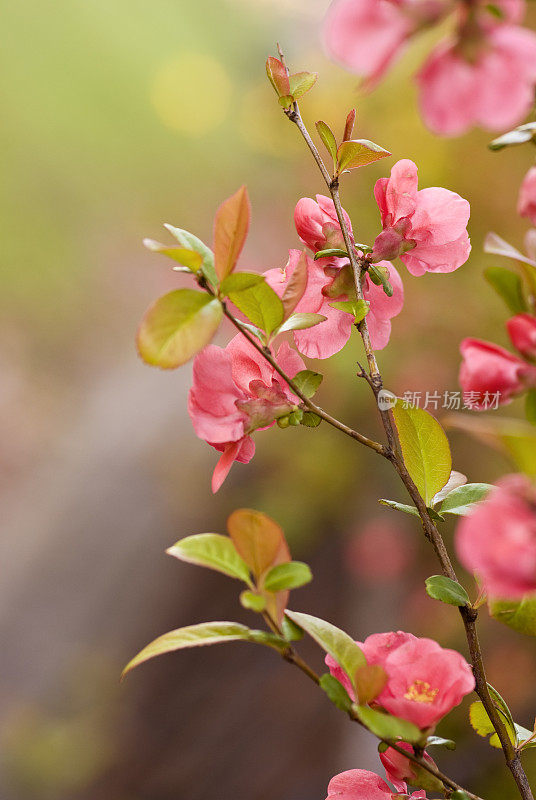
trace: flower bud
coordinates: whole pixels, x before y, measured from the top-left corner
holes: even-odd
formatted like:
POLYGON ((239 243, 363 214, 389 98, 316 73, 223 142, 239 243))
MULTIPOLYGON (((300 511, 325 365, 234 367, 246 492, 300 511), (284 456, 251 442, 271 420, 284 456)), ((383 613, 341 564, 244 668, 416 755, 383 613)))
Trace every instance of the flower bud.
POLYGON ((525 357, 531 359, 536 359, 536 317, 527 313, 521 313, 508 320, 507 325, 508 332, 513 346, 525 357))
POLYGON ((463 339, 459 349, 464 358, 460 369, 459 380, 464 392, 474 395, 471 407, 480 410, 488 408, 492 397, 497 399, 497 405, 503 405, 509 403, 514 397, 532 386, 536 385, 536 369, 498 345, 472 338, 463 339))

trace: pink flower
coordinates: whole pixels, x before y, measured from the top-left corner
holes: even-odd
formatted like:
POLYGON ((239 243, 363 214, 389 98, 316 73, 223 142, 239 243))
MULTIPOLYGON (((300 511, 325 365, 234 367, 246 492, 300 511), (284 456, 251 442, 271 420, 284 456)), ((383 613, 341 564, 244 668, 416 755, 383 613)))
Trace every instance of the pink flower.
MULTIPOLYGON (((378 664, 385 670, 388 680, 375 702, 394 715, 407 719, 422 729, 432 727, 455 706, 474 688, 474 678, 471 668, 460 654, 455 651, 441 648, 439 644, 429 639, 417 637, 400 631, 370 635, 363 643, 357 642, 364 654, 369 665, 378 664)), ((349 679, 332 657, 328 655, 325 660, 331 674, 343 684, 353 699, 355 698, 349 679)))
MULTIPOLYGON (((353 322, 352 315, 329 305, 334 301, 347 299, 349 293, 355 292, 350 270, 340 266, 342 259, 321 259, 315 262, 307 256, 307 284, 304 294, 295 308, 296 312, 323 314, 327 319, 314 327, 293 332, 296 348, 307 357, 324 359, 341 350, 350 338, 353 322)), ((399 274, 392 265, 382 262, 381 266, 388 268, 394 295, 389 297, 366 276, 363 285, 363 295, 370 304, 367 322, 373 348, 379 350, 386 346, 390 337, 391 319, 401 311, 403 304, 403 286, 399 274)), ((300 256, 300 251, 290 250, 288 263, 284 269, 275 268, 266 272, 265 277, 270 286, 281 296, 292 275, 300 256)))
POLYGON ((536 225, 536 167, 531 167, 525 176, 520 188, 517 209, 518 214, 523 217, 527 217, 533 225, 536 225))
POLYGON ((422 638, 414 638, 393 650, 386 658, 383 666, 388 676, 388 682, 376 700, 381 706, 394 715, 410 721, 422 729, 432 728, 468 694, 474 689, 475 681, 471 667, 458 652, 443 648, 433 640, 422 638))
MULTIPOLYGON (((407 783, 411 785, 420 785, 415 781, 419 780, 419 772, 423 770, 396 750, 390 747, 384 752, 380 754, 380 759, 386 771, 387 780, 399 791, 405 792, 407 783)), ((399 747, 410 753, 414 753, 413 747, 409 744, 405 742, 399 742, 399 747)), ((431 766, 436 767, 434 760, 425 752, 423 756, 425 760, 431 766)))
MULTIPOLYGON (((315 253, 321 250, 329 248, 339 248, 346 249, 342 233, 332 199, 321 195, 316 195, 316 202, 310 198, 301 198, 296 205, 294 215, 295 226, 301 241, 315 253)), ((353 243, 352 227, 351 221, 347 213, 343 210, 344 218, 353 243)))
MULTIPOLYGON (((229 343, 225 349, 212 345, 206 347, 195 357, 193 365, 193 382, 188 399, 188 409, 196 434, 223 453, 214 471, 212 484, 213 492, 218 490, 228 474, 234 460, 248 463, 254 455, 255 447, 250 435, 255 430, 270 427, 277 418, 290 412, 299 400, 270 365, 242 335, 238 334, 229 343)), ((299 355, 285 341, 279 349, 276 356, 277 361, 290 378, 305 367, 299 355)))
MULTIPOLYGON (((360 647, 364 654, 368 665, 379 665, 385 668, 386 661, 389 655, 395 650, 402 645, 417 639, 418 638, 409 633, 400 631, 396 632, 392 632, 372 634, 362 642, 357 641, 356 644, 360 647)), ((325 662, 331 673, 346 689, 354 701, 355 695, 349 679, 346 674, 332 656, 326 655, 325 662)))
POLYGON ((509 403, 514 397, 536 383, 536 369, 498 345, 472 338, 466 338, 461 342, 460 349, 463 359, 459 375, 459 380, 464 392, 468 397, 465 402, 477 411, 489 408, 496 403, 502 405, 509 403))
POLYGON ((486 592, 493 597, 509 599, 521 599, 525 594, 536 592, 536 493, 528 478, 522 475, 512 475, 504 477, 482 502, 478 503, 471 515, 464 517, 458 525, 456 533, 456 547, 459 559, 467 569, 477 574, 486 592))
POLYGON ((466 262, 470 252, 470 241, 466 230, 470 212, 469 203, 457 194, 444 188, 429 188, 418 191, 418 169, 412 161, 405 159, 393 165, 390 178, 381 178, 376 183, 374 192, 381 214, 383 230, 376 239, 374 245, 373 260, 384 259, 391 260, 399 255, 412 275, 421 276, 427 271, 444 273, 453 271, 466 262))
POLYGON ((324 32, 324 42, 329 55, 347 69, 367 79, 370 85, 379 80, 402 50, 408 38, 422 26, 437 20, 447 5, 439 0, 337 0, 331 5, 326 18, 324 32))
POLYGON ((512 344, 525 358, 532 359, 536 359, 536 317, 527 313, 520 313, 513 317, 507 321, 507 328, 512 344))
POLYGON ((517 124, 530 110, 533 104, 536 79, 536 34, 526 29, 506 22, 482 26, 476 42, 472 41, 445 40, 436 47, 417 76, 420 93, 420 106, 422 115, 429 128, 436 133, 446 135, 460 135, 476 124, 491 130, 503 130, 517 124))
MULTIPOLYGON (((328 794, 326 800, 363 800, 392 800, 392 798, 398 797, 398 793, 394 793, 387 783, 376 774, 366 770, 358 769, 353 769, 341 773, 332 778, 328 786, 328 794)), ((427 797, 422 790, 409 796, 414 800, 427 797)), ((406 788, 404 784, 404 794, 406 788)))

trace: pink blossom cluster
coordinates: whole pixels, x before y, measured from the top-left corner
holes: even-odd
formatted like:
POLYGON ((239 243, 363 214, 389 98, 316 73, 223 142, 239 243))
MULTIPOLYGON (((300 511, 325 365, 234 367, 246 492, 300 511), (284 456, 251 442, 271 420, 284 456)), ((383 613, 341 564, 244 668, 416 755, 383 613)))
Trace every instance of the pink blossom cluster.
MULTIPOLYGON (((326 321, 315 327, 294 332, 295 345, 302 354, 312 358, 328 358, 342 349, 350 337, 353 323, 353 315, 332 306, 332 302, 349 299, 355 293, 353 276, 347 260, 339 258, 321 258, 316 261, 307 257, 308 280, 306 290, 294 311, 320 313, 326 317, 326 321)), ((296 205, 294 217, 297 232, 302 242, 314 253, 329 248, 345 247, 333 202, 330 198, 318 194, 315 201, 309 198, 302 198, 296 205)), ((381 266, 388 270, 393 291, 392 297, 388 297, 380 286, 374 285, 367 274, 362 284, 364 298, 370 305, 367 322, 373 348, 377 350, 384 348, 389 340, 391 329, 391 319, 402 311, 404 297, 402 281, 393 265, 381 262, 381 266)), ((291 249, 288 263, 284 269, 271 269, 265 274, 268 284, 281 296, 291 277, 299 257, 299 252, 291 249)), ((350 219, 344 211, 346 225, 354 243, 353 233, 350 219)))
MULTIPOLYGON (((380 208, 383 230, 376 239, 372 253, 367 258, 387 275, 393 291, 390 295, 372 281, 367 270, 362 277, 362 291, 368 306, 366 318, 372 347, 377 350, 386 346, 390 337, 392 319, 402 311, 404 299, 402 279, 390 260, 399 256, 413 275, 423 275, 426 271, 451 272, 465 262, 471 250, 466 227, 469 216, 469 203, 456 194, 443 188, 418 189, 417 167, 412 161, 404 160, 395 164, 389 178, 379 179, 374 192, 380 208)), ((258 351, 239 334, 224 348, 210 344, 195 357, 193 368, 193 383, 189 396, 188 409, 196 434, 222 453, 213 475, 212 489, 218 491, 235 460, 247 464, 256 452, 251 433, 273 426, 276 420, 292 413, 300 403, 286 382, 258 351)), ((340 351, 349 340, 355 315, 335 306, 340 301, 357 300, 353 273, 348 258, 322 257, 316 260, 305 254, 306 285, 293 313, 321 314, 326 319, 313 327, 292 331, 296 349, 307 357, 325 359, 340 351)), ((342 249, 346 247, 332 198, 317 195, 317 199, 303 198, 298 201, 293 215, 300 241, 315 254, 324 249, 342 249)), ((302 257, 302 252, 292 249, 285 268, 269 270, 263 274, 270 287, 282 298, 302 257)), ((285 341, 274 354, 277 364, 290 379, 306 366, 301 358, 285 341)), ((356 245, 349 216, 343 212, 352 247, 362 259, 363 254, 356 245)))
POLYGON ((472 407, 478 410, 483 410, 489 406, 489 399, 492 395, 498 398, 498 403, 502 405, 508 404, 514 398, 536 385, 536 317, 527 313, 520 313, 508 320, 507 329, 512 344, 522 356, 514 355, 504 348, 492 343, 473 338, 466 338, 461 342, 460 349, 463 359, 460 370, 459 379, 464 392, 470 393, 473 399, 472 407))
POLYGON ((476 124, 492 130, 502 130, 517 124, 529 111, 533 103, 536 80, 536 34, 520 25, 525 11, 525 0, 498 0, 492 6, 484 1, 451 3, 447 0, 335 0, 329 10, 324 27, 324 42, 331 57, 366 80, 369 86, 379 81, 407 44, 418 32, 441 21, 454 10, 454 32, 434 48, 417 74, 416 79, 420 95, 419 102, 424 121, 433 132, 445 135, 459 135, 476 124))
POLYGON ((456 545, 458 556, 465 567, 476 574, 485 592, 493 598, 517 600, 528 594, 536 593, 536 490, 527 477, 518 474, 504 477, 482 502, 478 503, 470 515, 462 519, 456 531, 456 545))
MULTIPOLYGON (((387 683, 375 699, 374 703, 392 714, 407 720, 424 730, 432 730, 443 717, 462 701, 463 697, 474 689, 475 682, 471 667, 458 652, 443 648, 433 640, 399 631, 373 634, 357 645, 362 649, 368 664, 381 666, 387 675, 387 683)), ((326 661, 331 673, 344 685, 350 695, 355 697, 349 679, 334 659, 328 655, 326 661)))

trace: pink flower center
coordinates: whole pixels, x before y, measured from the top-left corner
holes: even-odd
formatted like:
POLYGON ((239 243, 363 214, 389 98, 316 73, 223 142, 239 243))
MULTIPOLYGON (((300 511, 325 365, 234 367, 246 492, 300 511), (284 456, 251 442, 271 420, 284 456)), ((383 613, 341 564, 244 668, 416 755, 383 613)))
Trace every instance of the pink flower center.
POLYGON ((433 703, 436 697, 439 692, 439 688, 432 688, 428 682, 420 680, 416 680, 408 689, 408 691, 404 694, 404 698, 410 700, 420 703, 430 704, 433 703))

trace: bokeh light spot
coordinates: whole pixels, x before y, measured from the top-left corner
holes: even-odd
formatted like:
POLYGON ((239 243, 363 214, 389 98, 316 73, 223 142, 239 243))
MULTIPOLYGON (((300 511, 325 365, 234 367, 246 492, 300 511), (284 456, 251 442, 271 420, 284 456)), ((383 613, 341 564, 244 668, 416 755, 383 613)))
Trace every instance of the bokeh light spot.
POLYGON ((231 82, 223 66, 212 56, 200 53, 185 52, 160 66, 155 76, 151 94, 152 103, 160 119, 166 126, 192 137, 206 134, 220 125, 225 118, 229 109, 231 94, 231 82))

